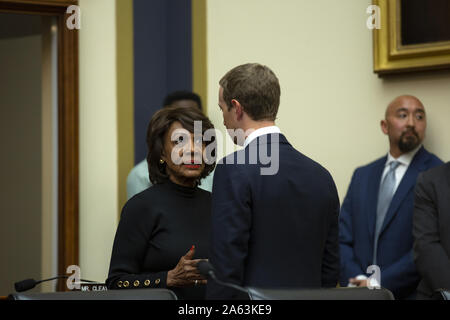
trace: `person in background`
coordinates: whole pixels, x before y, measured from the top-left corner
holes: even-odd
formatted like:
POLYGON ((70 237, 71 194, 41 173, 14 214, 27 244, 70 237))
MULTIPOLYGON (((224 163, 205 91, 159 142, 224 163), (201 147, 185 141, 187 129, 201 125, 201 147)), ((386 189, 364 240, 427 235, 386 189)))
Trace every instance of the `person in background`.
POLYGON ((397 299, 414 299, 419 277, 413 259, 412 249, 413 245, 412 224, 414 187, 419 173, 442 163, 440 159, 426 150, 422 145, 425 135, 427 122, 425 108, 420 100, 410 95, 403 95, 394 99, 387 107, 384 120, 381 121, 381 130, 389 137, 389 150, 388 155, 355 170, 341 209, 340 218, 341 286, 379 286, 389 289, 397 299), (373 265, 379 266, 381 284, 374 278, 368 280, 366 276, 367 268, 373 265))
MULTIPOLYGON (((133 168, 128 175, 127 180, 127 199, 129 199, 138 193, 148 188, 152 185, 149 178, 148 166, 145 158, 133 168)), ((163 107, 173 106, 188 107, 195 107, 202 110, 202 105, 201 98, 195 93, 187 91, 175 91, 166 96, 163 102, 163 107)), ((204 190, 211 192, 212 190, 213 172, 201 181, 199 187, 204 190)))
POLYGON ((109 289, 154 288, 167 288, 173 290, 179 299, 204 299, 206 280, 196 268, 198 262, 208 257, 210 229, 211 193, 198 188, 199 181, 210 173, 215 168, 215 159, 204 159, 203 151, 211 142, 194 142, 194 121, 202 121, 202 133, 214 128, 211 122, 198 108, 186 107, 168 107, 160 110, 152 117, 148 127, 147 138, 149 175, 153 186, 132 197, 123 208, 113 245, 108 278, 105 283, 109 289))
POLYGON ((429 170, 420 174, 418 178, 415 190, 414 215, 413 220, 414 250, 414 258, 419 273, 422 279, 418 287, 417 299, 431 299, 436 290, 443 289, 450 291, 450 161, 445 164, 429 170))

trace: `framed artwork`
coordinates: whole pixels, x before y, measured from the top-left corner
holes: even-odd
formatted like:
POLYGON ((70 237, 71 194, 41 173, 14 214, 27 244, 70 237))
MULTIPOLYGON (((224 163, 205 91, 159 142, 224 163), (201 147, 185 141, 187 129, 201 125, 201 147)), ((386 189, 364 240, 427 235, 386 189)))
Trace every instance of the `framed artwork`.
POLYGON ((373 4, 379 7, 380 21, 379 29, 373 29, 374 72, 381 76, 386 74, 424 70, 450 68, 450 0, 374 0, 373 4))

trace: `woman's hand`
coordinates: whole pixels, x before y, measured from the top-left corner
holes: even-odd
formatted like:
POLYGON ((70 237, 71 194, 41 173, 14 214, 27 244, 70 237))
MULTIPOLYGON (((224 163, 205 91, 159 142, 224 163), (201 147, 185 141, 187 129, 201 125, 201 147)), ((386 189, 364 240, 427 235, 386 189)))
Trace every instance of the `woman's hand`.
POLYGON ((186 287, 193 286, 201 284, 206 284, 207 280, 199 272, 197 268, 197 263, 205 259, 198 259, 194 260, 192 259, 195 253, 195 246, 193 246, 185 255, 181 257, 176 267, 168 272, 167 277, 166 283, 167 287, 186 287))
POLYGON ((349 278, 349 283, 356 287, 368 287, 368 281, 367 277, 366 279, 351 278, 350 280, 349 278))

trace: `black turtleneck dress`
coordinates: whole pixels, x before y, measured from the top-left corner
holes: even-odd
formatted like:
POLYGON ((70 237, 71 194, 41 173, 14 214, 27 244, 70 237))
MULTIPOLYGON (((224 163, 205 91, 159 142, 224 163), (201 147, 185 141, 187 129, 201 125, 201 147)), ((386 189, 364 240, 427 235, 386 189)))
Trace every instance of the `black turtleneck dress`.
POLYGON ((168 181, 162 184, 157 184, 132 197, 124 206, 116 233, 112 253, 108 278, 105 283, 109 289, 164 288, 172 289, 179 299, 205 299, 205 285, 199 285, 195 287, 177 288, 166 286, 167 272, 175 268, 180 258, 188 252, 193 245, 195 245, 195 254, 194 259, 208 259, 211 207, 211 193, 198 188, 187 188, 168 181))

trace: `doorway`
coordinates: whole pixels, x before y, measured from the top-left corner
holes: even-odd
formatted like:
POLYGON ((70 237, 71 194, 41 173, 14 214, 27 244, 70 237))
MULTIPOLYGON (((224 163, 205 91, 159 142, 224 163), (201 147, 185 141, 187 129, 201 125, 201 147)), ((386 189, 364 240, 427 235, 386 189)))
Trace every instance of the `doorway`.
MULTIPOLYGON (((4 296, 14 291, 14 282, 28 278, 41 279, 66 274, 67 265, 78 265, 78 31, 65 26, 69 16, 66 12, 67 7, 78 1, 10 1, 0 0, 0 104, 0 126, 2 154, 0 161, 1 184, 0 207, 0 296, 4 296)), ((52 283, 36 288, 35 291, 66 291, 65 280, 58 282, 57 287, 52 283)))

